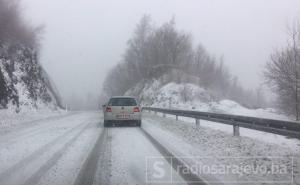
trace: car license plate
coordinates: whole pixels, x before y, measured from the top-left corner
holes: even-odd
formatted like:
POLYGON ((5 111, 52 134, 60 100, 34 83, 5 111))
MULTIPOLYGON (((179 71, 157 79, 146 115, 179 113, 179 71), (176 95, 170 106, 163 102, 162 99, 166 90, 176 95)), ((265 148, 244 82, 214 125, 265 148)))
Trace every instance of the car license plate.
POLYGON ((130 117, 130 115, 126 114, 120 114, 116 116, 118 119, 129 119, 130 117))

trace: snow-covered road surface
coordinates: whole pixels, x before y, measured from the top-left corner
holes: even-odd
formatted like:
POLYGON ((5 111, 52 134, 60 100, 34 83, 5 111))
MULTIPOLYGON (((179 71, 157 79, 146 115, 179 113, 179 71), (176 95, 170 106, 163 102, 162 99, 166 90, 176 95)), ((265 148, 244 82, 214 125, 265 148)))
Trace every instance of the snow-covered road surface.
POLYGON ((84 160, 86 155, 101 129, 98 125, 100 124, 100 116, 94 113, 79 113, 75 115, 63 116, 59 119, 56 117, 39 122, 28 128, 23 128, 7 134, 0 137, 0 185, 37 184, 69 184, 76 175, 80 162, 84 160))
POLYGON ((149 138, 141 128, 130 127, 114 128, 103 128, 103 118, 101 112, 79 112, 71 114, 63 115, 60 117, 55 116, 33 122, 26 127, 19 127, 15 130, 0 136, 0 185, 54 185, 83 184, 169 184, 173 181, 181 182, 179 184, 184 184, 187 179, 174 172, 170 163, 163 154, 149 138), (157 172, 152 166, 154 162, 151 157, 158 158, 157 172), (164 176, 158 180, 153 178, 163 174, 164 176))
MULTIPOLYGON (((133 127, 123 127, 103 128, 103 117, 101 112, 74 112, 69 114, 57 115, 33 121, 25 126, 20 125, 0 136, 0 185, 64 185, 121 184, 169 184, 176 182, 176 184, 190 184, 195 181, 199 184, 221 184, 225 182, 257 182, 253 184, 261 184, 266 177, 262 174, 241 174, 237 177, 231 174, 220 175, 189 173, 186 169, 196 164, 206 165, 219 164, 233 165, 240 164, 258 164, 267 165, 271 162, 268 156, 284 157, 279 160, 279 163, 293 169, 294 184, 299 184, 299 150, 297 146, 290 148, 245 137, 234 137, 228 133, 206 127, 195 128, 190 122, 176 121, 172 118, 164 118, 151 114, 143 113, 143 128, 133 127), (290 162, 290 156, 294 157, 293 163, 290 162), (264 156, 258 159, 257 156, 264 156)), ((290 180, 288 176, 281 176, 277 174, 267 177, 277 182, 281 180, 290 180)))
POLYGON ((166 159, 164 154, 157 150, 155 144, 151 142, 145 134, 144 131, 139 128, 129 127, 123 127, 121 128, 105 128, 99 137, 95 145, 79 174, 75 183, 76 185, 87 184, 111 184, 115 185, 148 184, 173 184, 170 182, 181 182, 179 184, 186 184, 184 179, 179 175, 173 172, 172 167, 166 159), (153 159, 153 157, 158 158, 158 162, 162 162, 162 166, 160 167, 165 175, 161 178, 157 179, 150 178, 156 173, 151 167, 153 161, 147 161, 148 158, 153 159))

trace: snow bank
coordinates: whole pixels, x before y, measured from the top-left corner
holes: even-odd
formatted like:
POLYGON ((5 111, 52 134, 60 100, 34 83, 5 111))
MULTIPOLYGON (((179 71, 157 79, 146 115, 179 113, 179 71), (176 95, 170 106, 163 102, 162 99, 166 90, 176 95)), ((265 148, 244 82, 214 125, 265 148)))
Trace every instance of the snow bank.
MULTIPOLYGON (((281 146, 277 143, 264 142, 260 138, 246 137, 235 137, 231 134, 204 126, 206 122, 201 121, 201 126, 198 128, 193 124, 183 121, 177 121, 173 118, 170 119, 144 113, 144 119, 143 128, 146 130, 172 152, 178 156, 190 158, 190 160, 184 161, 188 164, 215 165, 213 164, 236 165, 244 164, 251 165, 268 165, 273 157, 279 157, 278 163, 288 167, 289 170, 293 168, 294 177, 299 177, 300 170, 299 161, 300 144, 298 140, 281 138, 286 144, 281 146)), ((207 176, 205 180, 213 181, 216 177, 219 181, 226 182, 243 182, 249 182, 253 180, 256 182, 263 181, 267 179, 275 182, 282 181, 282 176, 278 176, 278 174, 272 174, 266 178, 266 176, 262 174, 243 174, 239 177, 228 174, 224 176, 207 176)), ((289 171, 289 175, 293 172, 289 171)))
POLYGON ((131 95, 139 97, 142 103, 142 105, 163 108, 179 109, 188 110, 195 110, 199 111, 208 112, 230 114, 249 116, 256 117, 273 119, 288 120, 292 120, 289 117, 279 113, 274 109, 270 108, 264 109, 251 109, 244 107, 236 102, 231 100, 225 99, 221 100, 217 97, 210 91, 193 84, 187 83, 183 84, 179 84, 172 82, 165 85, 160 85, 162 84, 160 80, 156 80, 149 83, 140 83, 135 87, 126 92, 126 95, 131 95))

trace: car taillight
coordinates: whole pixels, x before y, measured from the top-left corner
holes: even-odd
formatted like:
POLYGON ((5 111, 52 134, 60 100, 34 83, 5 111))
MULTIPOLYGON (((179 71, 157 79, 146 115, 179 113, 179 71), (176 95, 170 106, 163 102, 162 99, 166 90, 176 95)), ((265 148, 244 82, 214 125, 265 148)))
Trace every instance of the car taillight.
POLYGON ((134 107, 134 110, 132 111, 136 112, 140 112, 140 111, 139 107, 134 107))
POLYGON ((112 111, 111 107, 107 107, 106 110, 106 112, 112 112, 112 111))

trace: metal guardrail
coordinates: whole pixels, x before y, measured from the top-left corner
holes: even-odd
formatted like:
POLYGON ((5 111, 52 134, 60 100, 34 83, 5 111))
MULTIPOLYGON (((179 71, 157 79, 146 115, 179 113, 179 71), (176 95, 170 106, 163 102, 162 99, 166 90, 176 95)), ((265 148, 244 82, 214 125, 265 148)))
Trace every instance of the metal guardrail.
POLYGON ((157 108, 151 107, 143 107, 143 110, 154 111, 155 113, 160 112, 165 116, 165 114, 175 115, 177 121, 179 116, 193 118, 195 118, 196 122, 196 126, 200 126, 200 120, 205 120, 210 121, 217 122, 233 126, 233 132, 236 137, 240 135, 239 131, 239 127, 241 127, 276 134, 290 137, 300 139, 300 123, 296 122, 277 120, 260 118, 243 116, 234 115, 226 114, 211 113, 207 112, 192 111, 172 109, 157 108))

